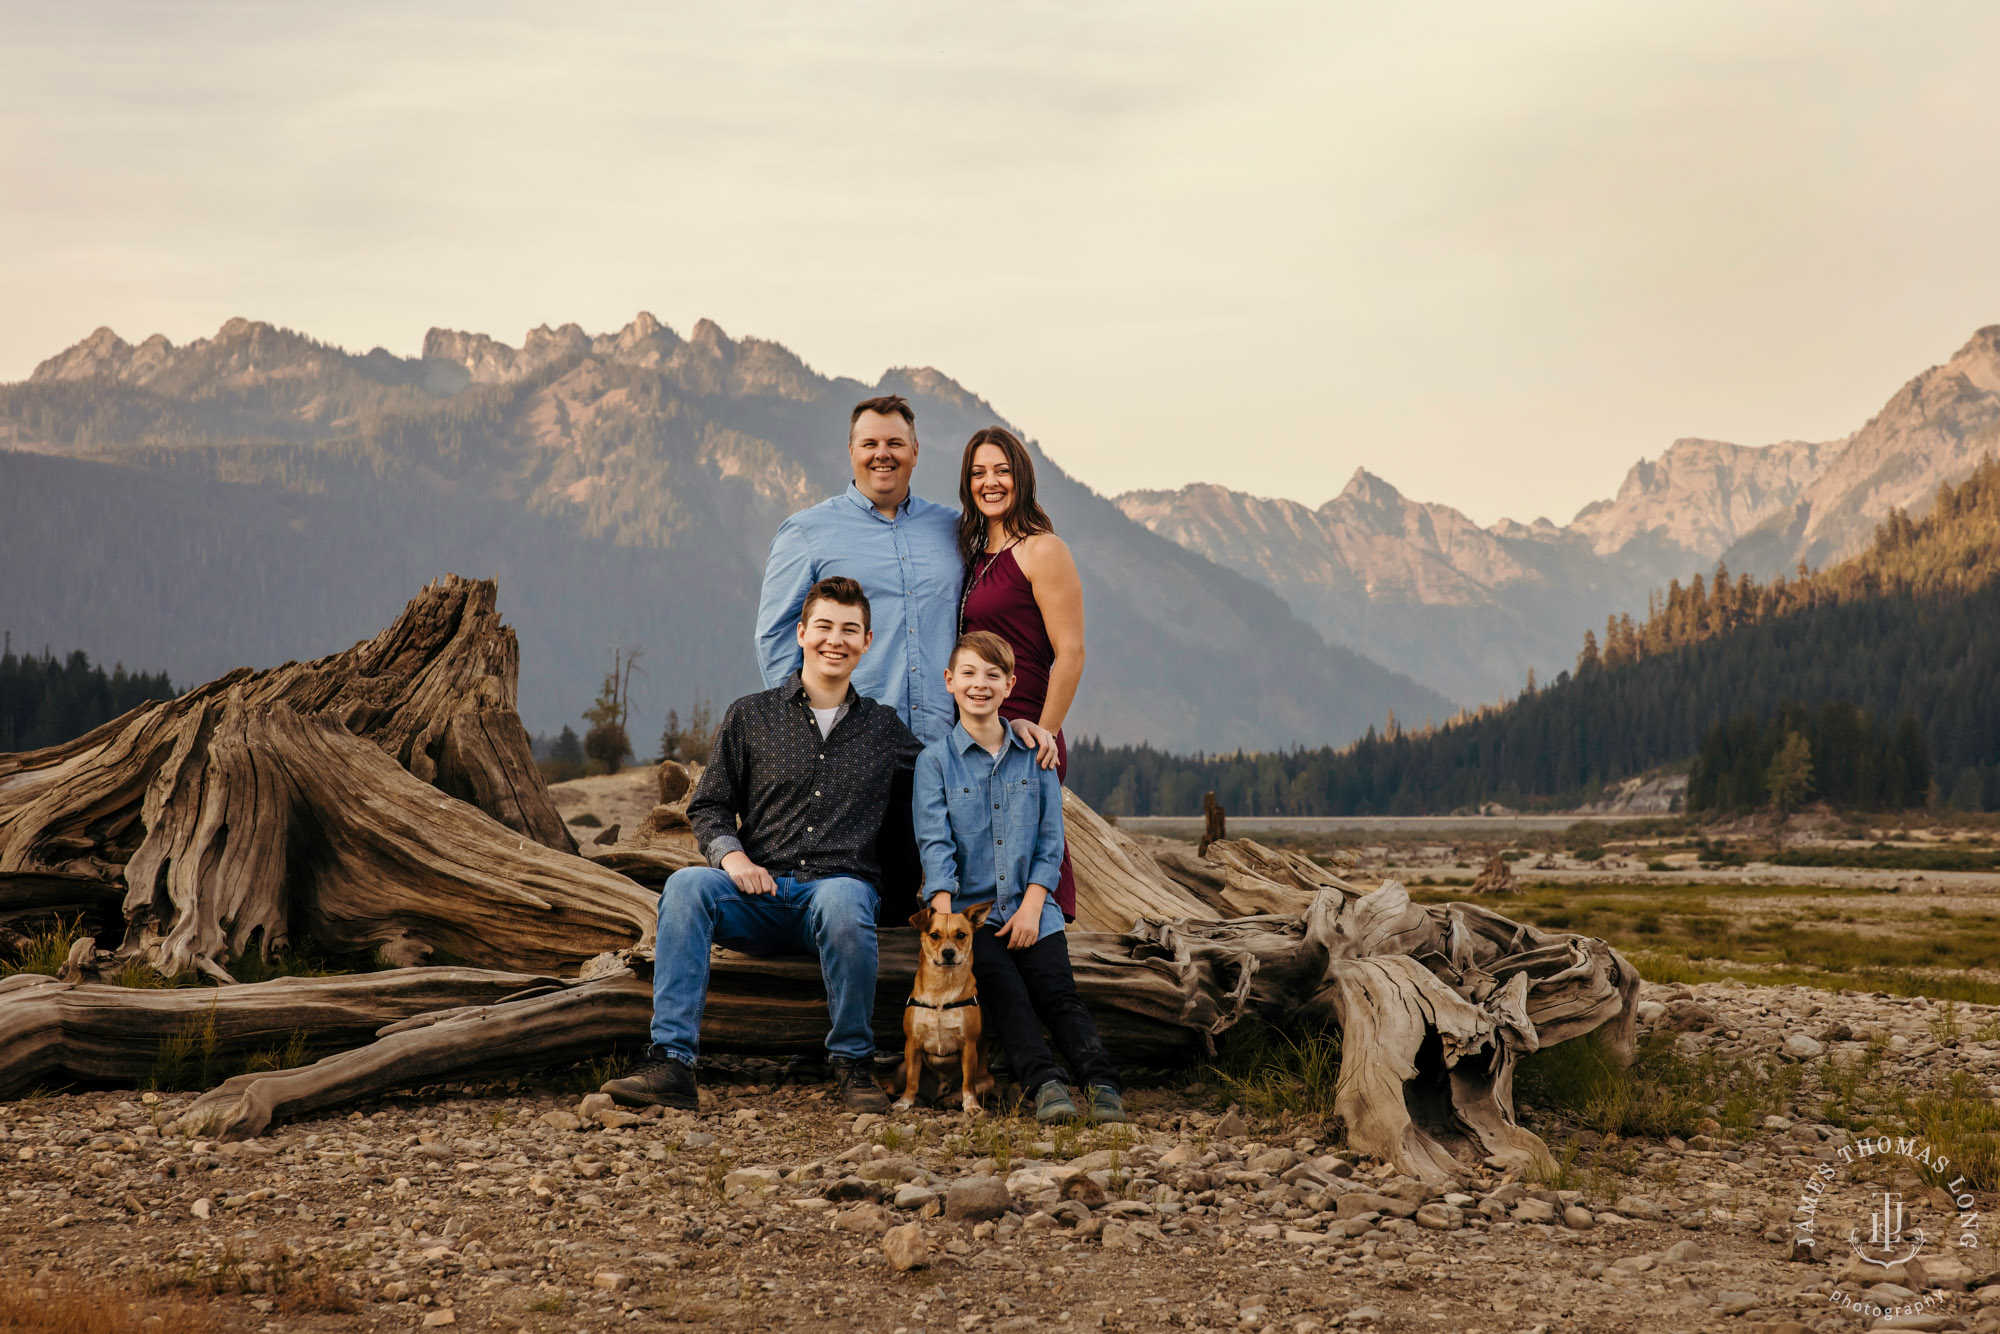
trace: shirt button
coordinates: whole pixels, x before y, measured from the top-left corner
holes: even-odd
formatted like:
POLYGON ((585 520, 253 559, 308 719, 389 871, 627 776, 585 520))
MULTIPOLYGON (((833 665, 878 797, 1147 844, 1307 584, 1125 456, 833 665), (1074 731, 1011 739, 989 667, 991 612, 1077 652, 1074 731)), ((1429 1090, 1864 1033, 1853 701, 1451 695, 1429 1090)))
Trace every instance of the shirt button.
POLYGON ((814 832, 814 826, 807 826, 807 833, 814 832))

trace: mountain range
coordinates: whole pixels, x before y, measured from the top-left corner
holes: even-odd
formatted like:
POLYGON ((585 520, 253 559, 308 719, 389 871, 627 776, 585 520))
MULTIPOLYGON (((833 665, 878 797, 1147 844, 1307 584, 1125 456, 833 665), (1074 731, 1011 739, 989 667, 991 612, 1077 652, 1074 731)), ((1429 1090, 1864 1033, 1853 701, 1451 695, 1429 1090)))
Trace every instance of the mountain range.
POLYGON ((1962 480, 1985 455, 2000 450, 2000 325, 1980 329, 1950 360, 1909 380, 1869 422, 1842 440, 1749 447, 1701 439, 1679 439, 1658 458, 1634 464, 1614 497, 1587 505, 1566 525, 1506 520, 1484 528, 1451 507, 1414 501, 1360 469, 1339 496, 1316 509, 1199 483, 1171 492, 1137 490, 1117 497, 1119 508, 1146 527, 1272 588, 1332 640, 1389 664, 1465 704, 1518 693, 1530 669, 1548 678, 1571 663, 1583 633, 1616 613, 1643 613, 1655 591, 1724 563, 1733 571, 1768 577, 1806 563, 1817 567, 1858 551, 1893 508, 1923 515, 1940 484, 1962 480))
MULTIPOLYGON (((502 608, 522 640, 521 709, 531 730, 576 722, 620 646, 643 647, 631 733, 644 753, 667 708, 722 701, 759 686, 750 637, 769 537, 784 516, 845 486, 847 411, 861 397, 897 391, 913 401, 922 442, 917 492, 954 504, 959 446, 975 428, 1005 420, 995 408, 935 369, 892 369, 873 384, 820 375, 777 342, 731 337, 704 319, 685 337, 643 313, 618 332, 591 336, 573 324, 532 329, 517 349, 480 334, 433 328, 415 358, 378 349, 358 355, 262 322, 233 318, 212 337, 177 345, 157 334, 134 345, 103 328, 0 391, 0 618, 21 647, 83 650, 197 683, 238 665, 262 666, 331 652, 379 630, 424 581, 446 572, 498 577, 502 608)), ((1090 667, 1069 730, 1181 749, 1264 748, 1350 739, 1387 716, 1443 718, 1453 707, 1440 693, 1321 636, 1268 587, 1154 533, 1072 478, 1034 444, 1043 502, 1079 558, 1089 619, 1090 667)))

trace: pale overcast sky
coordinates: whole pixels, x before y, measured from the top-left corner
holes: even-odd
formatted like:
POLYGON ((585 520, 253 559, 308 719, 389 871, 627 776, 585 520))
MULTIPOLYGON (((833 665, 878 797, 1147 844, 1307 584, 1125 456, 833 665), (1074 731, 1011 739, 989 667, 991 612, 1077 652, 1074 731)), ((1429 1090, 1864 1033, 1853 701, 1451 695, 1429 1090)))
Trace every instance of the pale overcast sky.
POLYGON ((1989 3, 1267 3, 367 4, 24 3, 0 1, 0 379, 12 380, 99 325, 186 341, 244 314, 351 347, 414 353, 431 324, 485 331, 512 343, 542 321, 614 329, 645 308, 684 332, 699 318, 787 344, 820 370, 871 380, 888 365, 933 364, 987 397, 1104 492, 1206 481, 1320 504, 1359 466, 1478 518, 1565 518, 1681 434, 1750 442, 1842 436, 1903 382, 2000 317, 2000 164, 1993 127, 2000 7, 1989 3))

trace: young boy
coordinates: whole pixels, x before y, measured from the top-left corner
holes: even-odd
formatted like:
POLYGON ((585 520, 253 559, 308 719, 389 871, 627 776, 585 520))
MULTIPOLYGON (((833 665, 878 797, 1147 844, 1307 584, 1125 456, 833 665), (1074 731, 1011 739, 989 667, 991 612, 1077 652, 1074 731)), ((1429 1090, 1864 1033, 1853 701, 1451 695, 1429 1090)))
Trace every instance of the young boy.
POLYGON ((973 967, 985 1029, 1000 1038, 1019 1084, 1033 1096, 1036 1120, 1046 1125, 1079 1115, 1040 1030, 1045 1023, 1081 1084, 1092 1120, 1123 1122, 1122 1083, 1103 1046, 1094 1021, 1078 997, 1068 957, 1063 918, 1049 891, 1057 881, 1064 844, 1060 782, 1008 728, 997 712, 1015 684, 1013 651, 1004 639, 988 631, 959 637, 946 666, 945 685, 957 705, 958 722, 947 737, 926 747, 917 760, 913 793, 914 819, 931 905, 937 911, 961 911, 986 901, 994 906, 974 938, 973 967))

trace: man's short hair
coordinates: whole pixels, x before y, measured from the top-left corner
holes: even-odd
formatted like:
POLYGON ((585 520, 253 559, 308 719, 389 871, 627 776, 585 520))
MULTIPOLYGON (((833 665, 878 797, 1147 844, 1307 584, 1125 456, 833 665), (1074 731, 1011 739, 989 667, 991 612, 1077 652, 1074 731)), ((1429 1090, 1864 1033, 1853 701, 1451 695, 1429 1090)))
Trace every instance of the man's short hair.
POLYGON ((858 582, 845 576, 830 576, 815 583, 807 592, 800 614, 800 623, 804 624, 809 619, 814 603, 824 600, 843 606, 860 608, 864 631, 872 631, 870 602, 858 582))
POLYGON ((990 631, 973 631, 961 635, 956 642, 947 664, 954 668, 960 655, 968 652, 990 664, 1001 668, 1004 674, 1011 676, 1015 671, 1015 656, 1010 644, 1002 636, 990 631))
POLYGON ((878 395, 855 404, 850 415, 850 442, 852 438, 854 425, 863 413, 872 412, 884 415, 899 415, 911 429, 914 439, 914 409, 902 395, 878 395))

